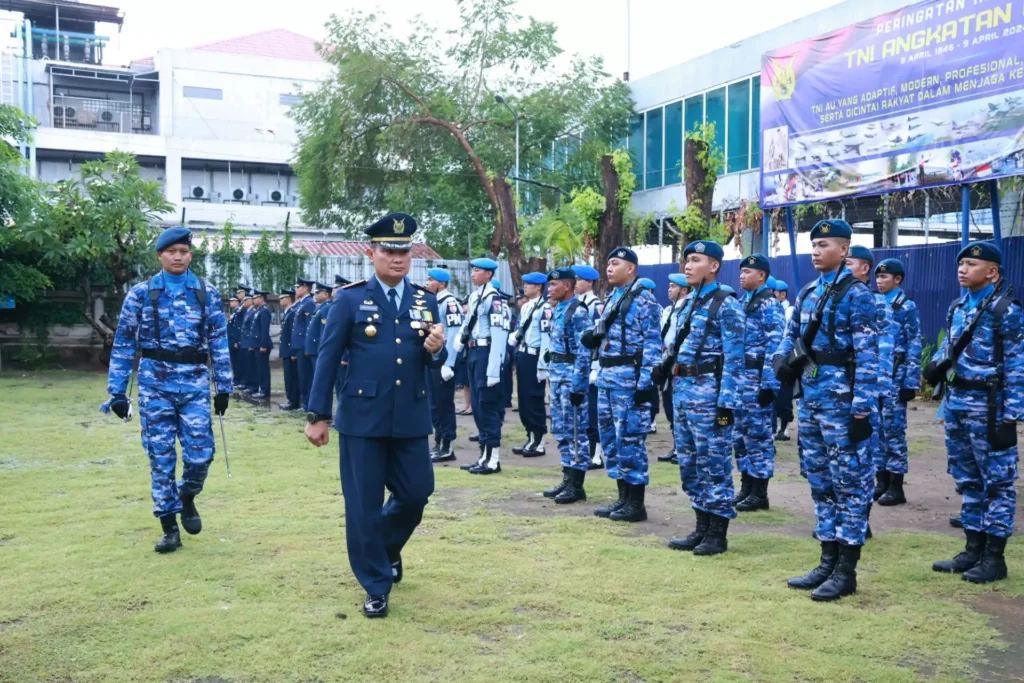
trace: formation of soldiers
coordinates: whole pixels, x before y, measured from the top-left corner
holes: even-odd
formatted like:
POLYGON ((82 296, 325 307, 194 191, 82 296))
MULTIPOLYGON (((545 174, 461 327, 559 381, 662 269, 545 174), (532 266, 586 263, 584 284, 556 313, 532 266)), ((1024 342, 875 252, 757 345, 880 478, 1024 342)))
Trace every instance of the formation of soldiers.
MULTIPOLYGON (((420 433, 435 435, 427 464, 457 461, 455 394, 461 379, 469 388, 478 454, 460 467, 475 476, 501 473, 502 425, 511 394, 510 367, 515 365, 525 443, 511 452, 525 458, 544 455, 548 423, 560 457, 562 481, 542 494, 561 505, 586 501, 586 472, 603 468, 618 490, 616 500, 593 511, 596 516, 622 522, 646 521, 645 491, 649 482, 647 440, 660 402, 672 427, 673 449, 657 459, 676 463, 696 520, 692 534, 669 541, 669 547, 703 556, 727 552, 729 524, 739 513, 770 509, 768 490, 775 468, 775 441, 788 440, 795 396, 800 471, 810 485, 821 552, 819 566, 787 583, 824 602, 856 592, 858 561, 870 531, 871 507, 906 504, 906 404, 916 399, 923 379, 946 394, 939 412, 945 424, 950 473, 963 500, 960 519, 966 538, 965 551, 932 567, 979 584, 1006 578, 1005 542, 1013 532, 1018 459, 1016 423, 1024 418, 1024 332, 1021 307, 1001 275, 1001 251, 987 241, 970 244, 957 257, 959 281, 965 292, 948 310, 945 339, 928 366, 920 368, 921 336, 918 309, 901 288, 906 270, 895 258, 875 264, 871 250, 851 245, 852 228, 842 220, 822 220, 811 230, 812 261, 819 276, 789 302, 787 283, 774 279, 765 256, 752 255, 742 262, 738 292, 718 281, 724 249, 713 241, 695 241, 684 248, 682 272, 669 276, 670 305, 662 309, 652 293, 656 283, 637 277, 638 256, 625 246, 608 253, 605 273, 610 290, 602 301, 592 291, 600 273, 587 265, 526 274, 516 315, 495 277, 499 263, 489 258, 471 260, 472 292, 464 303, 449 291, 450 272, 431 268, 424 287, 408 282, 409 242, 416 221, 393 213, 367 229, 374 243, 375 278, 350 285, 339 276, 333 286, 299 278, 294 290, 281 291, 285 410, 306 410, 310 441, 323 446, 333 400, 339 403, 334 425, 339 434, 347 506, 368 481, 363 456, 379 468, 378 448, 416 472, 420 433), (407 355, 402 339, 429 350, 425 355, 407 355), (389 362, 397 363, 392 385, 380 379, 389 362), (740 473, 740 490, 733 486, 733 458, 740 473), (391 417, 380 423, 378 407, 391 417)), ((229 320, 205 302, 218 300, 217 291, 169 260, 163 273, 133 289, 124 305, 111 367, 109 410, 124 418, 131 405, 124 392, 137 343, 142 350, 139 381, 145 445, 153 463, 154 512, 166 531, 157 551, 179 548, 175 514, 191 534, 201 528, 194 502, 213 456, 207 367, 182 370, 213 354, 217 414, 224 412, 231 389, 227 357, 238 389, 259 400, 269 396, 270 315, 262 292, 239 285, 229 320), (173 410, 197 410, 196 433, 182 438, 184 475, 178 484, 158 415, 168 401, 173 410), (161 343, 161 317, 177 320, 191 304, 204 312, 188 340, 171 324, 161 343), (163 392, 195 392, 184 404, 163 392)), ((366 616, 385 616, 390 585, 401 580, 400 548, 414 529, 433 486, 432 476, 403 501, 395 489, 411 482, 386 480, 392 497, 382 510, 403 527, 401 542, 383 554, 370 533, 382 513, 375 495, 348 510, 350 562, 368 593, 366 616), (382 578, 380 567, 390 562, 393 576, 382 578)), ((156 246, 162 262, 187 239, 168 230, 156 246)))

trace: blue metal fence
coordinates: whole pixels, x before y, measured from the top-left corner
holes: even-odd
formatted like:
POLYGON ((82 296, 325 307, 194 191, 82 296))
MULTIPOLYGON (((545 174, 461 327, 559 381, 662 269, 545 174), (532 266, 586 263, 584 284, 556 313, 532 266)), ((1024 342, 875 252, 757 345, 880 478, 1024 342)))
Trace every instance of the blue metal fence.
MULTIPOLYGON (((961 249, 960 242, 946 242, 941 244, 872 250, 877 263, 886 258, 897 258, 903 262, 907 273, 904 283, 904 290, 916 303, 921 312, 922 331, 926 342, 934 341, 944 324, 949 305, 961 293, 957 282, 955 258, 961 249)), ((1024 296, 1024 237, 1003 238, 1004 270, 1018 297, 1024 296)), ((640 266, 638 275, 650 278, 659 285, 655 294, 663 305, 667 304, 667 278, 670 273, 679 272, 679 264, 669 264, 640 266)), ((772 275, 785 281, 790 285, 790 300, 794 301, 798 292, 792 270, 792 262, 789 256, 771 258, 772 275)), ((723 261, 719 280, 738 289, 740 260, 723 261)), ((816 276, 809 254, 799 254, 798 259, 804 285, 816 276)))

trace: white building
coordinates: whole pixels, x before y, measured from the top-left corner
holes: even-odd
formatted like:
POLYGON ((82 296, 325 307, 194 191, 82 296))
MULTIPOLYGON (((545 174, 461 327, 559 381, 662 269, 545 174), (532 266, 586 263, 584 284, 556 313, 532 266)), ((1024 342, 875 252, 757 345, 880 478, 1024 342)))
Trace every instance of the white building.
POLYGON ((152 56, 121 67, 102 63, 106 29, 119 30, 124 17, 117 8, 60 0, 5 0, 0 6, 0 35, 15 34, 0 63, 0 103, 17 105, 37 118, 40 125, 25 152, 32 174, 48 182, 68 178, 80 164, 115 149, 135 153, 148 176, 164 184, 167 198, 176 205, 176 215, 167 218, 194 226, 216 228, 229 219, 242 229, 289 226, 302 229, 296 178, 290 164, 297 139, 295 125, 287 113, 300 96, 328 76, 331 70, 316 52, 314 39, 280 29, 186 49, 158 48, 152 56))

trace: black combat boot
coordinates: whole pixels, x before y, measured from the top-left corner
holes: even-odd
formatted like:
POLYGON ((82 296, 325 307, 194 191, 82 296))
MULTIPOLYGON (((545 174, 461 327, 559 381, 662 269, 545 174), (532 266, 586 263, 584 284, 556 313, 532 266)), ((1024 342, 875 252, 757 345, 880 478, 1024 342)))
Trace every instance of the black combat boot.
POLYGON ((555 497, 554 502, 557 504, 569 504, 586 500, 586 494, 583 486, 586 473, 586 470, 579 470, 570 468, 568 484, 562 492, 555 497))
POLYGON ((951 560, 947 561, 938 561, 933 564, 933 570, 939 572, 962 573, 972 568, 981 561, 986 545, 986 534, 977 531, 965 530, 965 534, 967 539, 965 549, 951 560))
POLYGON ((182 546, 180 535, 175 514, 159 517, 164 534, 160 541, 156 545, 154 550, 159 553, 168 553, 174 551, 182 546))
POLYGON ((949 523, 951 527, 958 528, 963 528, 963 523, 961 515, 954 515, 949 517, 949 523))
POLYGON ((989 534, 986 539, 985 549, 981 561, 972 568, 963 573, 962 579, 973 583, 980 584, 1006 579, 1008 574, 1004 554, 1007 538, 996 536, 989 534))
POLYGON ((694 531, 685 538, 672 538, 669 543, 669 547, 673 549, 688 551, 692 551, 703 542, 708 531, 711 517, 710 513, 695 509, 696 521, 696 527, 694 531))
POLYGON ((647 514, 644 501, 645 495, 645 485, 628 485, 628 495, 626 503, 618 509, 610 513, 609 517, 612 521, 629 522, 638 522, 647 520, 647 514))
POLYGON ((791 588, 802 590, 811 590, 817 588, 827 580, 835 570, 839 556, 839 544, 835 541, 821 542, 821 556, 819 565, 803 576, 791 578, 786 584, 791 588))
POLYGON ((564 466, 562 467, 563 478, 561 482, 554 487, 543 491, 543 496, 547 498, 555 498, 568 486, 571 476, 572 468, 564 466))
POLYGON ((726 552, 728 548, 727 539, 727 533, 730 519, 716 515, 710 515, 710 523, 706 534, 702 542, 693 549, 694 555, 705 556, 716 555, 726 552))
POLYGON ((880 470, 876 472, 876 483, 873 494, 873 500, 878 501, 879 499, 888 489, 890 481, 890 473, 886 471, 880 470))
POLYGON ((194 503, 195 495, 185 494, 181 494, 182 509, 180 515, 181 523, 187 533, 191 535, 196 535, 200 533, 202 529, 202 521, 194 503))
POLYGON ((904 504, 907 502, 903 488, 904 474, 891 473, 888 488, 877 501, 880 506, 894 506, 904 504))
POLYGON ((856 567, 860 557, 862 546, 850 546, 840 545, 839 552, 839 559, 835 569, 830 577, 811 593, 811 598, 816 601, 833 601, 855 593, 857 588, 856 573, 856 567))
POLYGON ((608 518, 611 514, 625 505, 629 494, 629 485, 624 481, 620 479, 616 480, 618 491, 618 499, 606 506, 595 509, 594 514, 599 517, 608 518))
POLYGON ((873 505, 872 503, 867 504, 866 519, 866 524, 865 539, 872 539, 873 535, 872 530, 870 524, 870 517, 873 505))
POLYGON ((674 451, 670 451, 662 456, 658 456, 657 459, 658 462, 672 462, 676 457, 674 451))
POLYGON ((767 491, 769 479, 761 479, 751 478, 753 482, 750 494, 737 504, 736 509, 743 512, 769 509, 769 501, 767 491))
POLYGON ((753 483, 753 478, 747 473, 743 472, 741 475, 741 486, 740 490, 733 500, 733 504, 737 505, 744 500, 751 494, 753 483))
POLYGON ((431 458, 432 462, 437 463, 447 462, 456 460, 452 440, 448 439, 442 439, 438 452, 431 458))

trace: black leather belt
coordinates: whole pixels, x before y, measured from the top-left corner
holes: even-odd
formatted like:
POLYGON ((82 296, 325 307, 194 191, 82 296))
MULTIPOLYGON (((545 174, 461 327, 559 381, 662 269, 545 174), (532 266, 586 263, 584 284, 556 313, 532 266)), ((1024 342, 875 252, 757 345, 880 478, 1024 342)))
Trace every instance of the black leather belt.
POLYGON ((549 352, 547 362, 551 363, 570 364, 575 361, 575 354, 566 354, 553 352, 549 352))
POLYGON ((697 364, 679 365, 677 364, 674 369, 674 375, 678 377, 694 377, 707 374, 717 374, 719 371, 719 363, 716 359, 715 361, 705 361, 697 364))
POLYGON ((955 388, 964 390, 989 391, 993 383, 988 380, 969 380, 958 375, 953 378, 952 384, 955 388))
POLYGON ((142 357, 153 360, 170 363, 185 364, 200 364, 205 365, 208 360, 208 353, 192 349, 177 351, 171 351, 164 349, 156 349, 142 348, 142 357))
POLYGON ((599 357, 599 364, 601 368, 628 366, 632 366, 636 364, 637 360, 637 355, 632 355, 630 356, 617 356, 599 357))
POLYGON ((854 363, 854 358, 851 354, 845 353, 836 353, 814 352, 813 358, 817 365, 834 366, 844 367, 854 363))
POLYGON ((749 358, 745 359, 745 369, 752 370, 759 370, 763 369, 764 365, 764 357, 763 357, 752 358, 754 359, 749 358))

